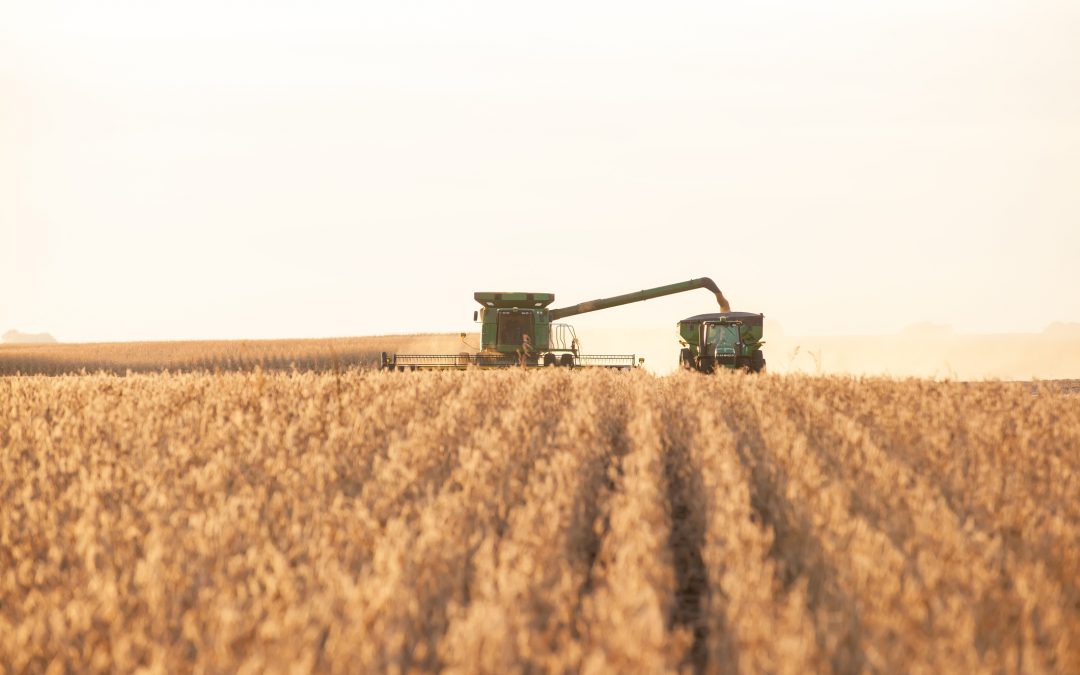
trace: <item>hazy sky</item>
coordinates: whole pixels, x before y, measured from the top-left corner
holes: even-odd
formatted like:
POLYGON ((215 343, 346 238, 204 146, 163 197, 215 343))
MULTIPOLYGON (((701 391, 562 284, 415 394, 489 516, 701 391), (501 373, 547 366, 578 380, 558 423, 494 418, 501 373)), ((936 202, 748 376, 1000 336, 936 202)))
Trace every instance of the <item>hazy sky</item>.
MULTIPOLYGON (((15 2, 0 0, 0 330, 48 331, 67 341, 191 338, 327 336, 470 329, 474 290, 552 290, 561 305, 703 275, 713 276, 737 309, 764 312, 791 333, 888 333, 918 321, 948 322, 963 332, 1037 331, 1051 321, 1080 321, 1080 7, 1076 0, 848 2, 293 2, 15 2)), ((664 326, 713 306, 701 292, 580 318, 577 327, 664 326)))

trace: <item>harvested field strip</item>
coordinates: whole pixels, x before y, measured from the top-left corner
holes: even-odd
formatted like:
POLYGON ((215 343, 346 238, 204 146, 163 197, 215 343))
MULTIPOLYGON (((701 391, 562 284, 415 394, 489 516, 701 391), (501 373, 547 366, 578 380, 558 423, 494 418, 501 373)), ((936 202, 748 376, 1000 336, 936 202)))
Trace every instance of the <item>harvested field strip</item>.
POLYGON ((315 670, 763 672, 1075 672, 1080 661, 1076 544, 1080 539, 1080 399, 1047 388, 1034 397, 1028 387, 831 378, 620 374, 563 370, 394 374, 352 371, 0 377, 0 661, 16 670, 260 670, 284 663, 315 670))

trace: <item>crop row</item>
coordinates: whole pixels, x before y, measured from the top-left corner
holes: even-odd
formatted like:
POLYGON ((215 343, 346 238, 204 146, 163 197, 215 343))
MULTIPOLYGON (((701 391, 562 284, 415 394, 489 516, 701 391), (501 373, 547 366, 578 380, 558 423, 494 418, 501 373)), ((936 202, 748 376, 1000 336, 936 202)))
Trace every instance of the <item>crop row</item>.
POLYGON ((1080 399, 1020 385, 769 376, 517 371, 394 374, 348 370, 325 373, 210 373, 0 378, 0 657, 12 670, 305 671, 449 671, 1046 672, 1079 671, 1080 399))

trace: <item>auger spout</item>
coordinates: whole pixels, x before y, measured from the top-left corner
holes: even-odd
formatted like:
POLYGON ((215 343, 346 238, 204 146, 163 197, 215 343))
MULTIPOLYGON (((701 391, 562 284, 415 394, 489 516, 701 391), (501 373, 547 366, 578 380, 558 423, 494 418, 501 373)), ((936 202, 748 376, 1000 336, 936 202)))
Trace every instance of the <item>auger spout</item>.
POLYGON ((566 317, 652 299, 700 288, 704 288, 714 293, 721 311, 726 312, 730 311, 730 305, 714 282, 709 278, 705 277, 630 293, 612 297, 593 300, 566 307, 550 310, 550 320, 555 321, 566 317))

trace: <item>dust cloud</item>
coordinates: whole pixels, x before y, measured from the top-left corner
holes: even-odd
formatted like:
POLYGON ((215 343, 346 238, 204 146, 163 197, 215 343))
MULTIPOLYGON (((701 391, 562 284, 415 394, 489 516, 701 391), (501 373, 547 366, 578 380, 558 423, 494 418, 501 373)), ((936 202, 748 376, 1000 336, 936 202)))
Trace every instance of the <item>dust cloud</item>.
POLYGON ((398 336, 394 336, 395 343, 394 350, 399 353, 420 354, 458 354, 464 352, 475 353, 480 351, 480 335, 476 333, 467 333, 463 340, 459 334, 447 333, 449 334, 425 334, 398 336))
POLYGON ((52 344, 58 342, 50 333, 26 333, 13 329, 5 332, 0 338, 0 343, 7 344, 52 344))
POLYGON ((882 336, 842 336, 780 337, 765 345, 769 369, 775 372, 794 372, 852 374, 875 374, 972 380, 977 379, 1021 380, 1074 378, 1080 375, 1080 337, 1062 337, 1046 334, 964 334, 960 333, 920 334, 904 334, 882 336))
MULTIPOLYGON (((781 330, 771 334, 766 326, 764 351, 769 373, 790 373, 907 376, 969 380, 991 379, 1014 380, 1080 378, 1080 326, 1074 328, 1059 326, 1041 333, 1019 334, 958 334, 947 326, 915 325, 897 334, 870 336, 805 336, 785 335, 781 330)), ((656 374, 667 374, 677 369, 679 346, 676 324, 665 329, 623 330, 612 329, 579 331, 583 353, 635 354, 646 359, 645 368, 656 374)))

